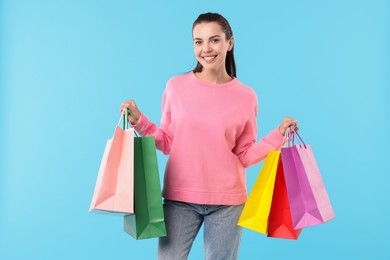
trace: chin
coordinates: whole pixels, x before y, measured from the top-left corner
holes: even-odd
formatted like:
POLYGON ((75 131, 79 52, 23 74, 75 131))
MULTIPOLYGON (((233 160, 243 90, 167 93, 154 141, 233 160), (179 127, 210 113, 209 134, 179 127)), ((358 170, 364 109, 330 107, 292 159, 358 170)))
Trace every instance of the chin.
POLYGON ((208 69, 214 69, 218 67, 218 64, 210 64, 202 62, 198 62, 202 65, 203 68, 208 69))

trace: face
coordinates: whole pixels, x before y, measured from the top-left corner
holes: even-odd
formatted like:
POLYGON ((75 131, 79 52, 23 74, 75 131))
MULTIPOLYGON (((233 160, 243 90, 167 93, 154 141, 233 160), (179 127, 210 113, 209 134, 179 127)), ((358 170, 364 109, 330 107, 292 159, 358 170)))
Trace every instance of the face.
POLYGON ((232 38, 227 40, 226 36, 221 27, 218 23, 214 22, 209 22, 207 23, 202 23, 195 25, 193 30, 194 52, 197 59, 204 69, 211 69, 216 70, 225 69, 225 64, 226 56, 227 52, 233 48, 234 39, 232 38))

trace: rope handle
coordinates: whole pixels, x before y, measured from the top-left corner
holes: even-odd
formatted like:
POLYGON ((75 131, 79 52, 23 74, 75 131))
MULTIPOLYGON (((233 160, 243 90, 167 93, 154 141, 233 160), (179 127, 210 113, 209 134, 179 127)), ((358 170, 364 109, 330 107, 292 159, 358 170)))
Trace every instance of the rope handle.
POLYGON ((305 143, 297 131, 296 132, 293 126, 290 126, 288 129, 288 136, 289 134, 288 141, 288 146, 293 146, 295 142, 295 138, 293 137, 297 136, 298 144, 301 145, 301 144, 306 148, 307 148, 305 143))
MULTIPOLYGON (((122 120, 123 118, 123 128, 124 130, 128 129, 129 124, 127 115, 131 114, 130 115, 133 119, 134 117, 130 109, 126 108, 124 110, 123 108, 122 114, 118 123, 118 126, 122 120)), ((142 137, 143 135, 141 130, 136 123, 134 126, 130 124, 130 126, 131 126, 136 130, 136 128, 137 126, 139 130, 139 134, 140 133, 142 137)), ((136 131, 134 133, 136 137, 139 137, 136 131)))

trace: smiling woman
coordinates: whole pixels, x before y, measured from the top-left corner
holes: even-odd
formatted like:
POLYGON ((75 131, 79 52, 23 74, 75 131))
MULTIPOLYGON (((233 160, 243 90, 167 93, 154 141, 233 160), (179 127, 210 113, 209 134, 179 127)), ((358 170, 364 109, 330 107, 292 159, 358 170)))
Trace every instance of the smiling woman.
MULTIPOLYGON (((193 72, 199 77, 204 67, 211 70, 212 68, 214 75, 218 67, 225 68, 225 72, 231 77, 236 77, 236 67, 234 57, 234 39, 232 30, 229 24, 225 18, 218 14, 207 13, 205 14, 201 14, 195 21, 193 25, 194 51, 198 62, 193 72), (208 66, 211 62, 212 66, 208 66)), ((220 77, 221 82, 210 82, 213 83, 223 83, 232 80, 226 78, 224 79, 220 77)))
POLYGON ((234 40, 231 28, 224 17, 214 12, 199 15, 193 25, 194 52, 198 62, 194 70, 188 73, 171 78, 168 82, 162 99, 162 116, 160 128, 139 111, 134 100, 125 101, 121 106, 121 112, 125 107, 131 110, 129 120, 136 125, 135 129, 144 135, 155 136, 156 147, 169 157, 166 168, 163 188, 165 221, 168 235, 159 239, 158 259, 187 259, 192 245, 201 226, 204 225, 205 259, 237 259, 242 231, 237 222, 247 197, 245 169, 263 160, 270 150, 278 149, 281 145, 287 126, 296 125, 296 121, 288 117, 283 120, 282 124, 256 143, 257 133, 257 97, 255 91, 236 79, 236 69, 233 52, 234 40))

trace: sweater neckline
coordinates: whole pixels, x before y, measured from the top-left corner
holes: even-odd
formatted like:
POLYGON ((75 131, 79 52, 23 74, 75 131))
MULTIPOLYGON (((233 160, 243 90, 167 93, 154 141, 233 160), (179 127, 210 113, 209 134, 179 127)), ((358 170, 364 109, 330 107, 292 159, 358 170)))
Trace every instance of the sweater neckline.
POLYGON ((199 84, 203 86, 208 87, 219 88, 226 87, 234 85, 237 81, 237 79, 235 76, 231 81, 224 83, 208 83, 201 80, 197 78, 194 72, 192 70, 190 73, 189 71, 190 77, 191 79, 195 81, 199 84))

